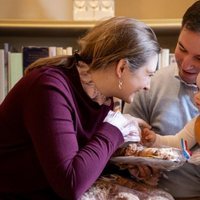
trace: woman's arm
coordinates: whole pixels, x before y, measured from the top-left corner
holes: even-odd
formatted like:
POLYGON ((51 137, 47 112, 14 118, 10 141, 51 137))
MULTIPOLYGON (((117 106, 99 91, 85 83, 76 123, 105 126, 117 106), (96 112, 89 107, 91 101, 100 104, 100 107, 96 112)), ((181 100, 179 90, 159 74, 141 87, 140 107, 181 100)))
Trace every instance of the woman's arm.
POLYGON ((24 112, 25 124, 31 137, 36 155, 39 161, 43 171, 50 185, 60 197, 71 199, 78 199, 95 181, 99 176, 104 168, 110 157, 113 153, 123 141, 122 133, 115 127, 107 123, 101 123, 98 127, 94 127, 95 133, 85 146, 80 146, 81 141, 80 136, 84 140, 92 136, 77 126, 80 120, 76 118, 73 107, 74 107, 72 97, 66 84, 57 77, 49 76, 43 76, 39 78, 30 92, 26 102, 25 103, 24 112))

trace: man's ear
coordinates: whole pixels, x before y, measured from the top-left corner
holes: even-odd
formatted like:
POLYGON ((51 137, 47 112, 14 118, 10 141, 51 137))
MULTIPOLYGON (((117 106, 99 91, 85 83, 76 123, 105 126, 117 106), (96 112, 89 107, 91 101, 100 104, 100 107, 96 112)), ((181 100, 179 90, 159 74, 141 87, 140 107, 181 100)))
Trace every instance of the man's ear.
POLYGON ((116 66, 116 73, 118 78, 121 78, 122 77, 122 73, 123 73, 126 67, 127 63, 125 59, 120 59, 116 66))

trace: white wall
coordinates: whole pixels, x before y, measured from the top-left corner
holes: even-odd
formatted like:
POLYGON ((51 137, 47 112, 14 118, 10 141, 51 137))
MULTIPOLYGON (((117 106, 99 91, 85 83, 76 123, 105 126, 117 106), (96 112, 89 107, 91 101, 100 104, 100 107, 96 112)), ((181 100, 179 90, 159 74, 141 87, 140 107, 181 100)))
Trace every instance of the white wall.
POLYGON ((71 20, 72 18, 72 0, 0 0, 0 18, 17 19, 15 18, 22 19, 46 19, 65 20, 71 20))
MULTIPOLYGON (((72 20, 72 14, 73 10, 72 8, 73 0, 0 0, 0 18, 17 19, 15 18, 24 19, 45 19, 66 20, 72 20)), ((116 14, 117 16, 121 15, 141 19, 147 19, 151 18, 157 19, 162 18, 160 19, 173 18, 181 18, 187 7, 189 7, 196 0, 115 0, 116 10, 116 14)))
POLYGON ((115 0, 116 2, 116 15, 125 15, 129 17, 132 17, 140 19, 169 19, 182 18, 182 16, 185 11, 189 6, 195 2, 197 1, 195 0, 115 0))

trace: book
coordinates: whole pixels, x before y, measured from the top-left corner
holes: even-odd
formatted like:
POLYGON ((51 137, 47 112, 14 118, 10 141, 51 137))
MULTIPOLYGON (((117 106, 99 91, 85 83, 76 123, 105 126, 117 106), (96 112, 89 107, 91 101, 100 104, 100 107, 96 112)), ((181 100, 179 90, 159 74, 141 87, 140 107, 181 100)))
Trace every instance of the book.
POLYGON ((23 62, 22 53, 20 52, 9 52, 8 55, 8 86, 9 92, 13 86, 20 80, 23 75, 23 64, 22 60, 23 62))
POLYGON ((49 57, 49 47, 35 46, 26 46, 22 48, 23 60, 23 71, 32 63, 38 59, 40 58, 49 57))
POLYGON ((63 47, 56 47, 56 56, 62 56, 63 54, 63 47))
POLYGON ((49 46, 49 57, 53 57, 56 56, 56 47, 54 46, 49 46))
POLYGON ((5 80, 5 95, 7 94, 9 89, 8 86, 8 56, 9 52, 13 51, 13 48, 11 44, 9 43, 4 43, 4 68, 5 78, 4 76, 5 80))
POLYGON ((68 55, 68 56, 73 54, 73 47, 69 46, 65 48, 63 48, 62 53, 62 55, 68 55))
POLYGON ((170 50, 168 48, 165 48, 161 49, 161 51, 159 55, 158 68, 159 69, 163 67, 165 67, 169 66, 169 60, 170 50))
POLYGON ((5 64, 4 53, 4 49, 0 49, 0 105, 5 97, 6 93, 6 88, 5 81, 6 83, 5 75, 6 77, 5 70, 5 64))
POLYGON ((66 55, 73 55, 73 47, 72 46, 68 46, 67 48, 66 46, 66 55))
POLYGON ((170 66, 171 64, 176 63, 175 53, 174 55, 174 53, 170 53, 169 56, 169 62, 170 66))

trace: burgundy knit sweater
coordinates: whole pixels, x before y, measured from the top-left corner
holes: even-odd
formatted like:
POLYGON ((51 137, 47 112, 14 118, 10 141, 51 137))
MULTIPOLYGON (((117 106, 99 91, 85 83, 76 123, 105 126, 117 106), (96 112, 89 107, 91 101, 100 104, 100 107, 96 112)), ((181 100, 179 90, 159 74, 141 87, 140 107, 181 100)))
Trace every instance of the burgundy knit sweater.
POLYGON ((30 199, 78 199, 95 181, 99 176, 104 168, 110 157, 123 141, 122 133, 115 127, 107 123, 102 123, 105 117, 112 106, 99 105, 91 100, 87 94, 83 90, 76 67, 69 69, 50 67, 43 67, 34 70, 29 74, 23 77, 8 94, 4 101, 0 106, 0 197, 6 196, 20 197, 30 199))

